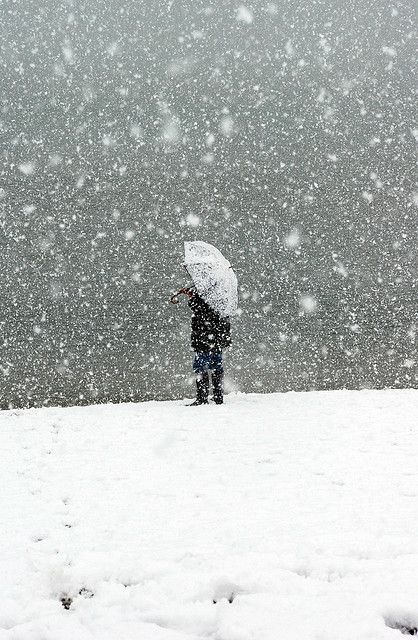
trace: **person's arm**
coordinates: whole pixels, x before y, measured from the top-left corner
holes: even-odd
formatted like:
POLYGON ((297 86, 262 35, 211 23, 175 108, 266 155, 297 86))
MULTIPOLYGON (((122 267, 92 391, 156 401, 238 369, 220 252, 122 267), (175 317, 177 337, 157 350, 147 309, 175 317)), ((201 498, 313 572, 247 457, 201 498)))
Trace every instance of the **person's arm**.
POLYGON ((191 296, 189 296, 188 304, 189 306, 195 314, 203 315, 207 315, 207 305, 201 297, 196 291, 192 289, 191 292, 191 296))

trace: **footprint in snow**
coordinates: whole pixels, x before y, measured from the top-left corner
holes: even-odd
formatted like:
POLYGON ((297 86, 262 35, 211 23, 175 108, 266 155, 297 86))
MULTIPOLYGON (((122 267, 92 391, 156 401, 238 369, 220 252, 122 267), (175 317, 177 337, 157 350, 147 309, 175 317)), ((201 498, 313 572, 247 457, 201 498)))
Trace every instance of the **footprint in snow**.
POLYGON ((73 601, 73 600, 70 596, 66 595, 63 595, 60 599, 60 601, 62 605, 65 610, 69 610, 73 601))
POLYGON ((235 597, 241 593, 244 593, 244 590, 236 584, 227 580, 221 579, 216 582, 214 586, 214 591, 212 599, 213 604, 216 604, 223 599, 227 600, 231 605, 235 598, 235 597))
POLYGON ((39 534, 34 534, 31 538, 32 542, 37 543, 38 543, 42 542, 48 538, 48 534, 44 533, 37 533, 39 534))
POLYGON ((417 636, 418 634, 418 614, 409 614, 405 612, 401 612, 395 613, 389 613, 383 616, 386 626, 392 629, 395 629, 399 631, 404 635, 417 636))
MULTIPOLYGON (((60 602, 65 610, 69 610, 75 598, 67 594, 62 594, 60 598, 60 602)), ((90 598, 94 597, 94 593, 88 588, 83 587, 79 590, 78 595, 86 599, 90 599, 90 598)))

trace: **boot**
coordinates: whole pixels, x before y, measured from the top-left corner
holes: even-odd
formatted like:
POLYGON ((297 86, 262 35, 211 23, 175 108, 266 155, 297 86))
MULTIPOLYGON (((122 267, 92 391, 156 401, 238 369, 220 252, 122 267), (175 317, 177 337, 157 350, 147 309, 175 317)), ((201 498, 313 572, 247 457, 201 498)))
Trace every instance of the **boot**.
POLYGON ((208 404, 209 384, 209 376, 208 372, 203 372, 205 373, 199 374, 196 378, 196 387, 197 391, 196 396, 196 400, 188 406, 196 406, 204 404, 208 404))
POLYGON ((217 372, 213 371, 212 376, 213 398, 216 404, 223 404, 223 379, 224 375, 223 372, 217 372))

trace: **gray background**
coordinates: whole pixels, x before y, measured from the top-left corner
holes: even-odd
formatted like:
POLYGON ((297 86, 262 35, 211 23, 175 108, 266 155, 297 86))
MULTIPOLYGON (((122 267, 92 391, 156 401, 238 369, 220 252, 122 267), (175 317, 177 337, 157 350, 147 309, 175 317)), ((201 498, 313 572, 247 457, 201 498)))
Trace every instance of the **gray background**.
POLYGON ((167 304, 169 295, 185 282, 181 264, 183 239, 203 239, 217 245, 235 266, 240 283, 240 314, 234 322, 234 344, 227 355, 228 388, 245 391, 417 386, 416 313, 418 187, 416 183, 416 2, 377 0, 371 2, 345 1, 210 2, 206 0, 57 2, 50 0, 4 0, 0 2, 0 287, 0 406, 5 407, 192 396, 188 309, 167 304))

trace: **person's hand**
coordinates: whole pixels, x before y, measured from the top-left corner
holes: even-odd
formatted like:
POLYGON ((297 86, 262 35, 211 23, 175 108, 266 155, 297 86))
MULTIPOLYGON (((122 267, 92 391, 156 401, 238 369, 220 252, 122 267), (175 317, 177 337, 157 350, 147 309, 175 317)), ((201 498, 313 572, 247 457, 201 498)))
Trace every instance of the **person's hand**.
POLYGON ((186 295, 190 298, 193 296, 193 292, 190 289, 186 288, 181 288, 178 293, 182 293, 186 295))

